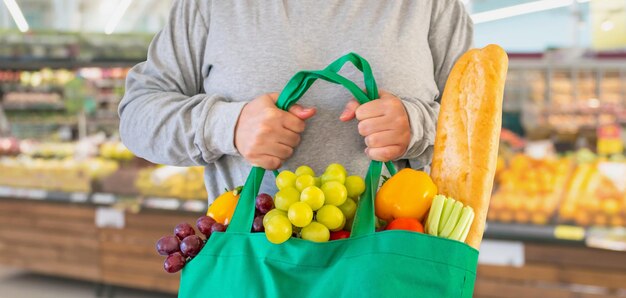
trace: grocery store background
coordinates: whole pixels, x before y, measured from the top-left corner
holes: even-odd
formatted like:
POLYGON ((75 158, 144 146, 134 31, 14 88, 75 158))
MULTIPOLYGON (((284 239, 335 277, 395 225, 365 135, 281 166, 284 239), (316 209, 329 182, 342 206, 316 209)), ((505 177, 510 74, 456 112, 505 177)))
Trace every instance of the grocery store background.
MULTIPOLYGON (((154 241, 182 220, 191 222, 207 208, 201 169, 160 167, 135 157, 118 141, 116 108, 124 92, 124 78, 130 67, 143 60, 151 37, 165 24, 172 1, 154 0, 4 0, 0 5, 0 297, 174 297, 179 277, 162 272, 162 258, 154 252, 154 241)), ((626 139, 626 0, 472 0, 464 1, 475 21, 475 47, 497 42, 509 52, 511 61, 504 102, 504 120, 499 165, 475 292, 478 297, 626 297, 626 161, 623 144, 626 139)))

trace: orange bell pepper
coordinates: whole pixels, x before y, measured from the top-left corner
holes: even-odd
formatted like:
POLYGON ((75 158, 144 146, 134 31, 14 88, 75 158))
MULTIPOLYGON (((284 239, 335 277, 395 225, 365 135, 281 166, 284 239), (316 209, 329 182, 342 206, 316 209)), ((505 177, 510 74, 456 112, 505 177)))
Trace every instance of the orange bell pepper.
POLYGON ((236 208, 242 187, 238 187, 233 190, 223 193, 210 205, 207 212, 207 216, 213 218, 217 222, 222 224, 227 225, 232 217, 236 208))
POLYGON ((437 192, 437 187, 432 180, 429 175, 422 171, 405 168, 397 173, 383 184, 380 188, 376 196, 375 203, 375 208, 376 216, 388 222, 396 218, 413 218, 422 221, 430 207, 433 199, 437 192))

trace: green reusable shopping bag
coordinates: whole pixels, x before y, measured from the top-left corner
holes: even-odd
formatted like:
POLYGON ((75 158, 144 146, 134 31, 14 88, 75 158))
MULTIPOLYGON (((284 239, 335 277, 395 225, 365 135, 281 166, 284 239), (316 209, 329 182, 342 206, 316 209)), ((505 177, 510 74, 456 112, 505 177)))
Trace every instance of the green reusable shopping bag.
MULTIPOLYGON (((365 179, 366 189, 359 202, 350 238, 321 243, 294 238, 278 245, 269 242, 264 233, 251 233, 255 207, 255 198, 259 191, 265 170, 254 166, 247 179, 231 222, 226 232, 213 234, 201 252, 184 267, 178 297, 450 297, 472 297, 478 256, 478 251, 463 243, 419 233, 399 230, 375 232, 374 198, 379 184, 383 163, 372 160, 365 179)), ((301 97, 317 78, 344 86, 363 104, 378 97, 378 90, 368 62, 359 56, 351 53, 338 59, 323 70, 298 72, 289 82, 278 97, 277 106, 285 111, 301 97), (367 95, 352 82, 336 73, 346 62, 350 62, 363 72, 367 95)), ((386 165, 391 174, 396 174, 393 165, 390 161, 386 165)))

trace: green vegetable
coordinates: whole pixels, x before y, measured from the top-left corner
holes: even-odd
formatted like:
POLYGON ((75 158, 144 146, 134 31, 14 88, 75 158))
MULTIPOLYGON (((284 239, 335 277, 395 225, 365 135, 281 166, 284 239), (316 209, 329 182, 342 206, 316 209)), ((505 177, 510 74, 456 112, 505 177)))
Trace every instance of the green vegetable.
POLYGON ((433 200, 429 213, 426 225, 426 230, 428 234, 436 236, 438 235, 438 230, 440 223, 440 219, 446 197, 442 195, 436 195, 433 200))
POLYGON ((449 239, 460 241, 462 235, 465 230, 470 226, 474 216, 473 210, 468 206, 464 206, 460 218, 454 230, 449 237, 449 239))
MULTIPOLYGON (((442 223, 446 223, 450 217, 455 200, 451 198, 445 198, 445 200, 442 214, 441 221, 442 223)), ((440 225, 438 230, 438 234, 441 234, 443 230, 444 226, 445 225, 440 225)))
POLYGON ((433 200, 426 222, 425 229, 426 233, 432 235, 459 241, 464 242, 468 234, 475 215, 473 209, 469 206, 465 206, 459 201, 457 201, 452 198, 448 198, 442 195, 436 195, 433 200))
POLYGON ((445 222, 441 221, 440 224, 443 223, 443 228, 441 233, 438 235, 445 238, 449 238, 454 229, 457 225, 459 219, 461 215, 461 212, 463 208, 463 204, 459 201, 455 201, 453 205, 451 213, 447 221, 445 222))

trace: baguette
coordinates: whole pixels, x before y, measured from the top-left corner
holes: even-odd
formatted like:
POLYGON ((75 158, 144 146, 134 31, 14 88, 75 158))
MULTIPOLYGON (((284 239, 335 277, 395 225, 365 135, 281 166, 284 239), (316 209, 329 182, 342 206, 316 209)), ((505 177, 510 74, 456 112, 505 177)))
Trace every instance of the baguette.
POLYGON ((508 57, 504 50, 496 45, 489 45, 481 49, 472 49, 461 56, 454 66, 448 78, 441 101, 441 107, 437 127, 431 171, 431 176, 440 193, 460 201, 474 209, 475 216, 465 243, 478 249, 483 235, 496 167, 502 116, 502 105, 504 86, 508 65, 508 57))

